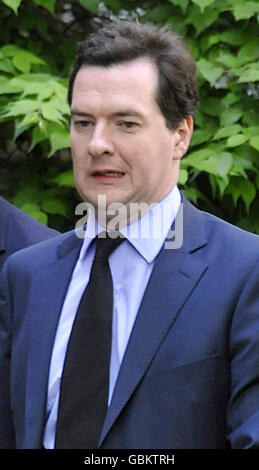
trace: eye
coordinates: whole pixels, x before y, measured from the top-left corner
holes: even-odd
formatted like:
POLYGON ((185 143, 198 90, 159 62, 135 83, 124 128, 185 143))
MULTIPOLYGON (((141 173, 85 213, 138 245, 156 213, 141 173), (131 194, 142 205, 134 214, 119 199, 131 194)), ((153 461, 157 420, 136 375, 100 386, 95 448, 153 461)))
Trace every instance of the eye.
POLYGON ((90 121, 86 119, 82 120, 73 120, 73 126, 79 131, 81 131, 85 129, 89 128, 93 126, 93 122, 90 121))
POLYGON ((138 126, 138 123, 131 121, 124 121, 120 123, 120 126, 126 129, 133 129, 138 126))
POLYGON ((93 124, 89 121, 85 120, 80 120, 82 121, 76 121, 75 125, 82 128, 86 128, 91 126, 93 124))

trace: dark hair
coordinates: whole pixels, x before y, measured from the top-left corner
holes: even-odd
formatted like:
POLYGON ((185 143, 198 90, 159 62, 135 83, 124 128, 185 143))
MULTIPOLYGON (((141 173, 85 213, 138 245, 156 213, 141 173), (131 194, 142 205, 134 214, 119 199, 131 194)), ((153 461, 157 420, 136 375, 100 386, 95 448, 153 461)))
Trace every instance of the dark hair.
POLYGON ((79 70, 85 65, 92 65, 106 67, 112 65, 130 61, 142 57, 149 57, 157 67, 159 74, 159 82, 156 99, 161 111, 165 118, 169 128, 176 128, 182 119, 190 115, 194 117, 198 106, 198 90, 196 78, 196 67, 195 62, 188 50, 183 38, 172 32, 166 27, 160 28, 148 23, 144 24, 128 21, 116 20, 107 25, 102 27, 97 31, 90 34, 86 41, 79 43, 73 70, 70 77, 68 95, 68 101, 71 106, 74 81, 79 70))

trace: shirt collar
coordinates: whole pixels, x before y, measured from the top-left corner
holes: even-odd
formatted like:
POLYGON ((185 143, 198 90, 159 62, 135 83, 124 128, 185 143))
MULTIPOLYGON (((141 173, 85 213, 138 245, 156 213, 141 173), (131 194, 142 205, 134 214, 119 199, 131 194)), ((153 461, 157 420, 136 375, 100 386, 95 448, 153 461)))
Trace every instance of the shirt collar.
MULTIPOLYGON (((161 249, 178 212, 181 201, 181 195, 177 186, 174 186, 168 195, 160 201, 151 207, 149 211, 133 223, 123 227, 120 231, 135 248, 145 259, 149 263, 153 262, 153 261, 161 249)), ((105 229, 95 218, 93 212, 89 209, 86 228, 83 242, 79 258, 82 259, 84 258, 89 246, 94 238, 105 229)))

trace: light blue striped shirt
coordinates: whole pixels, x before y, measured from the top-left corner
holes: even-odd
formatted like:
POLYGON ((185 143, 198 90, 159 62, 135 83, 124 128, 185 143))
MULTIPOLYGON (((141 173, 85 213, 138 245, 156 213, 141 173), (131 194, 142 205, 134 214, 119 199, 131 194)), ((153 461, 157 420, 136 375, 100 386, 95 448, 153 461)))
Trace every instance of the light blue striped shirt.
MULTIPOLYGON (((153 268, 155 259, 162 247, 180 206, 181 196, 176 185, 168 195, 148 212, 135 222, 120 230, 127 239, 111 254, 109 261, 114 287, 114 298, 112 336, 112 344, 110 368, 109 399, 110 404, 118 373, 139 308, 153 268)), ((60 388, 60 384, 68 341, 81 297, 89 281, 90 273, 95 251, 95 243, 91 243, 97 234, 105 229, 95 219, 93 213, 89 212, 85 235, 78 260, 75 266, 61 313, 52 353, 49 376, 46 417, 46 423, 43 442, 44 448, 54 448, 60 388)))

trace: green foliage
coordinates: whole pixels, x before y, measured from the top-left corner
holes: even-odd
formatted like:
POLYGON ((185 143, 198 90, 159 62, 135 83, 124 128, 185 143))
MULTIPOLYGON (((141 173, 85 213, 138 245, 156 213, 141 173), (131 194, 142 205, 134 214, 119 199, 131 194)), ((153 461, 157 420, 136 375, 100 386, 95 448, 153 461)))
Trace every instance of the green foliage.
POLYGON ((0 21, 0 156, 1 160, 0 183, 1 193, 27 212, 61 231, 74 227, 74 208, 79 198, 75 192, 69 148, 69 108, 67 104, 67 81, 77 41, 85 38, 99 17, 104 17, 106 21, 116 15, 122 18, 138 18, 141 22, 150 21, 160 25, 166 24, 173 30, 186 37, 190 49, 197 63, 197 73, 200 89, 200 106, 196 117, 194 134, 189 151, 182 163, 180 175, 180 185, 187 197, 200 207, 252 232, 259 233, 258 209, 259 205, 259 7, 258 1, 240 0, 129 0, 72 0, 66 3, 58 0, 1 0, 0 21))

